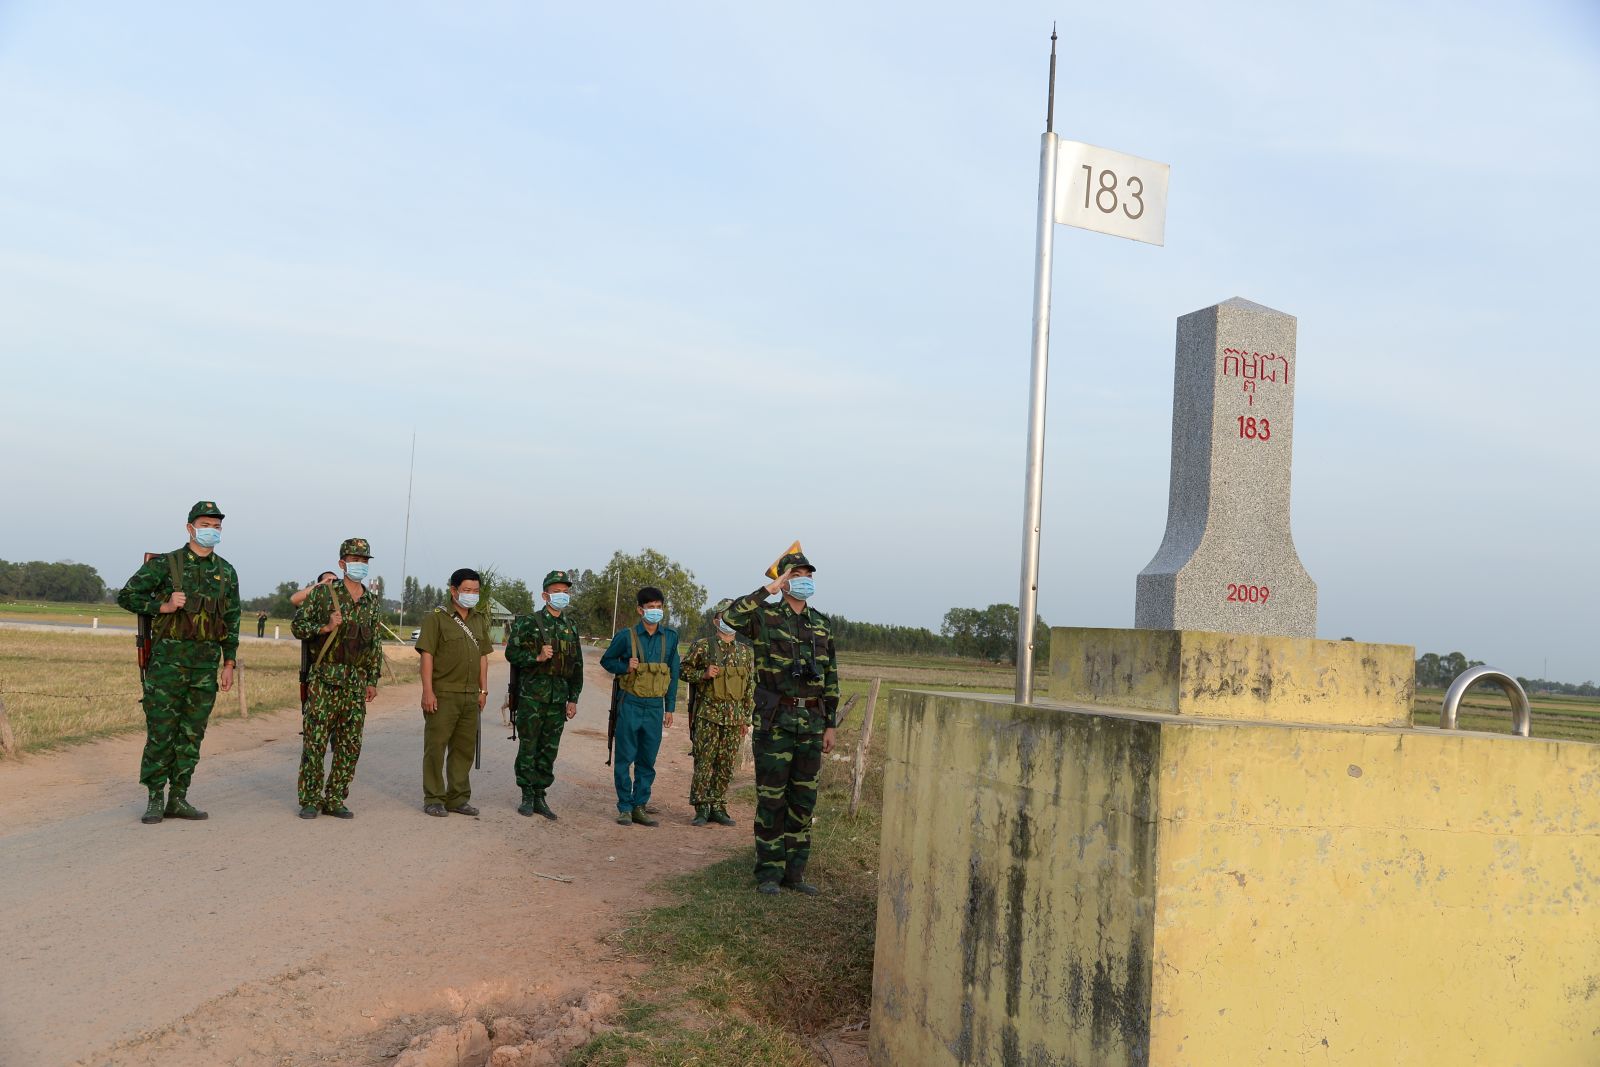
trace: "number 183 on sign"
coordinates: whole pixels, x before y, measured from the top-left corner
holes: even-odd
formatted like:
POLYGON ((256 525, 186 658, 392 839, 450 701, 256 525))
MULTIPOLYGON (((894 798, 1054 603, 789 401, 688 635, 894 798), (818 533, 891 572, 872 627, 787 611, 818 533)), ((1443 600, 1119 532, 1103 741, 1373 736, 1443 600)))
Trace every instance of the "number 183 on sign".
POLYGON ((1158 245, 1164 244, 1164 223, 1169 170, 1168 165, 1073 141, 1059 141, 1057 160, 1057 179, 1054 212, 1054 222, 1158 245))

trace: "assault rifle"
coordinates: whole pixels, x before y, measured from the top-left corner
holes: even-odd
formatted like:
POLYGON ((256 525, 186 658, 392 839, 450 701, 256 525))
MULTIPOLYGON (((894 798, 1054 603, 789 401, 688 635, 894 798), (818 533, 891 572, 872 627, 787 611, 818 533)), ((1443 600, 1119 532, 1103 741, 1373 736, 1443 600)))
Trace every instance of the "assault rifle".
POLYGON ((607 757, 606 766, 612 766, 614 741, 617 725, 622 692, 620 688, 620 676, 613 676, 610 705, 608 715, 607 740, 607 757))
POLYGON ((702 684, 688 683, 688 708, 687 713, 689 737, 693 746, 696 736, 697 716, 700 706, 704 699, 706 686, 702 684))
MULTIPOLYGON (((143 684, 153 650, 153 616, 138 613, 137 618, 136 640, 137 660, 140 675, 141 685, 143 684)), ((147 563, 151 560, 166 553, 146 552, 143 555, 143 562, 147 563)))
POLYGON ((516 721, 519 700, 521 673, 521 668, 514 664, 510 666, 507 700, 508 717, 510 721, 511 732, 508 740, 518 740, 518 733, 516 721))

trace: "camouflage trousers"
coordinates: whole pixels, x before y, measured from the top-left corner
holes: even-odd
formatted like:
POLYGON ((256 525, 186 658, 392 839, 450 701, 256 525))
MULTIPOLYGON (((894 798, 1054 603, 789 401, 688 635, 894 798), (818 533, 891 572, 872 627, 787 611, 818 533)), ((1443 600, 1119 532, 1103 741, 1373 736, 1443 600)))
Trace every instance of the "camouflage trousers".
POLYGON ((514 765, 515 781, 524 793, 546 791, 553 783, 553 770, 566 720, 564 701, 548 704, 532 702, 528 697, 520 697, 516 721, 519 743, 514 765))
POLYGON ((798 878, 808 862, 812 811, 816 803, 818 779, 822 763, 822 733, 756 729, 753 744, 757 798, 755 821, 756 875, 757 883, 798 878))
POLYGON ((142 702, 147 726, 147 738, 141 759, 140 782, 153 792, 170 784, 174 795, 184 795, 190 784, 217 691, 217 666, 185 666, 162 655, 162 643, 157 643, 157 651, 145 673, 142 702))
POLYGON ((693 750, 694 768, 690 792, 690 803, 698 808, 704 804, 720 810, 725 806, 727 793, 738 757, 742 740, 742 726, 701 721, 696 724, 693 750))
POLYGON ((302 807, 336 806, 346 800, 361 750, 366 709, 364 685, 334 686, 313 678, 303 718, 303 742, 298 781, 298 799, 302 807), (323 777, 324 755, 332 745, 331 764, 328 769, 325 791, 323 777))

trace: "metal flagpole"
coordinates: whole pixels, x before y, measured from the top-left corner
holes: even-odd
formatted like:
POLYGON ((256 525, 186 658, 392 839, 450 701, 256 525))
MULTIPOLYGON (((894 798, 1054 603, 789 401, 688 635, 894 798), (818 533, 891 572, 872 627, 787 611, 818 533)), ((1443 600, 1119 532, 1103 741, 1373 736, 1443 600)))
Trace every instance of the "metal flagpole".
POLYGON ((1058 140, 1053 131, 1053 114, 1057 35, 1053 25, 1046 127, 1041 142, 1032 340, 1032 358, 1027 445, 1021 572, 1018 609, 1016 703, 1031 703, 1034 659, 1034 624, 1036 619, 1041 523, 1045 424, 1054 219, 1058 140))
POLYGON ((406 514, 405 519, 402 567, 401 606, 399 616, 399 624, 402 629, 404 624, 408 552, 409 548, 409 524, 412 502, 412 488, 414 480, 414 465, 416 434, 414 429, 411 447, 411 454, 410 465, 408 472, 408 490, 406 514))

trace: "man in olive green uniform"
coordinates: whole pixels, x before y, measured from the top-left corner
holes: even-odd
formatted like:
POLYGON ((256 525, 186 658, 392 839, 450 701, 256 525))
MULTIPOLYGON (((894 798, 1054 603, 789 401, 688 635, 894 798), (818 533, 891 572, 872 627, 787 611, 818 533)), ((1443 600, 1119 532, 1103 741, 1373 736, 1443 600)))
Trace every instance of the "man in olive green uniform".
POLYGON ((526 817, 538 814, 554 821, 557 817, 547 802, 546 792, 553 783, 553 769, 565 723, 575 716, 583 682, 583 657, 577 627, 564 613, 570 605, 572 579, 566 571, 557 570, 547 573, 543 581, 544 608, 530 615, 519 616, 512 624, 506 643, 506 658, 520 676, 513 715, 519 742, 514 768, 517 783, 522 792, 522 802, 517 811, 526 817))
POLYGON ((441 818, 450 813, 477 816, 480 810, 470 804, 470 773, 476 749, 479 715, 487 699, 488 657, 493 648, 489 635, 487 613, 476 610, 481 594, 481 579, 476 571, 463 567, 452 574, 449 584, 451 603, 449 608, 436 608, 424 616, 416 649, 421 655, 422 709, 425 716, 423 766, 424 812, 441 818))
POLYGON ((309 675, 309 691, 303 719, 303 743, 298 786, 301 819, 315 819, 319 812, 344 819, 354 817, 345 803, 361 749, 366 704, 376 697, 382 664, 380 600, 365 589, 371 554, 368 540, 350 537, 338 548, 344 580, 315 585, 292 619, 293 636, 309 644, 313 660, 309 675), (331 741, 332 757, 324 793, 323 762, 331 741))
POLYGON ((147 724, 147 739, 141 762, 140 782, 150 791, 142 823, 159 823, 165 817, 201 820, 208 816, 188 803, 187 794, 217 690, 231 690, 239 640, 240 608, 238 579, 234 568, 213 551, 221 538, 223 514, 212 501, 200 501, 188 513, 188 544, 150 559, 123 585, 116 600, 126 611, 152 617, 152 647, 143 679, 143 703, 147 724), (170 796, 162 797, 170 783, 170 796))
POLYGON ((779 559, 777 579, 736 601, 723 615, 728 625, 753 642, 756 674, 754 756, 757 790, 755 875, 759 892, 776 895, 781 885, 812 896, 819 891, 802 877, 809 857, 810 827, 823 755, 832 751, 838 719, 839 692, 836 654, 827 617, 806 603, 815 592, 814 569, 803 553, 789 552, 779 559), (782 595, 778 603, 765 603, 767 595, 782 595))
POLYGON ((736 639, 736 632, 722 617, 733 601, 724 598, 713 609, 717 637, 697 639, 682 660, 680 678, 695 687, 690 722, 694 766, 690 797, 696 812, 693 825, 701 826, 711 822, 723 825, 735 825, 726 810, 726 796, 741 743, 751 723, 755 688, 752 648, 736 639))

